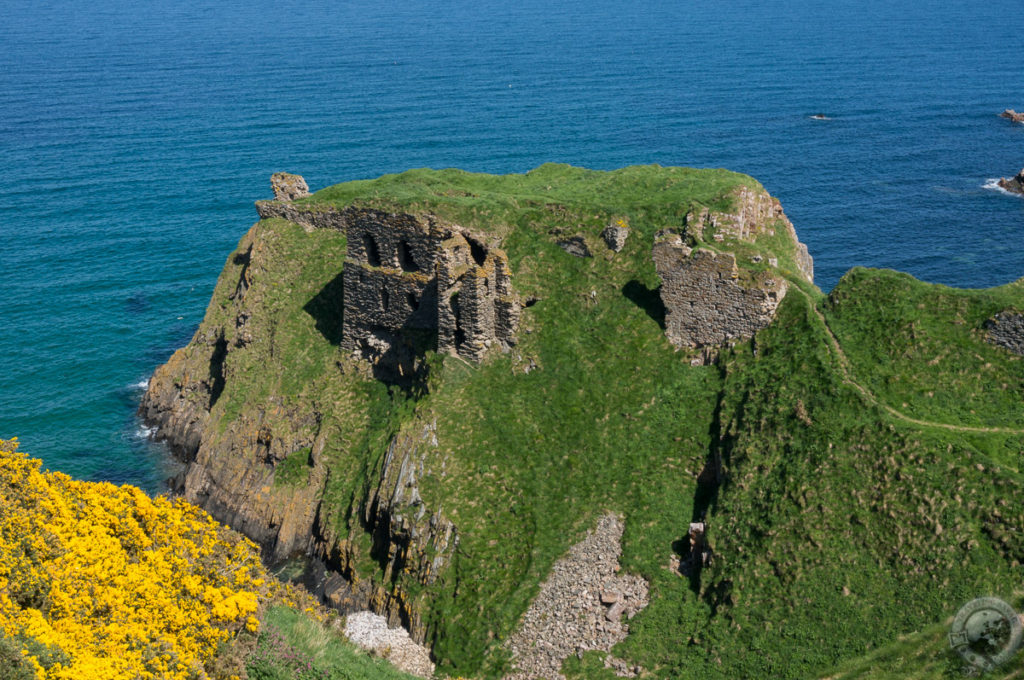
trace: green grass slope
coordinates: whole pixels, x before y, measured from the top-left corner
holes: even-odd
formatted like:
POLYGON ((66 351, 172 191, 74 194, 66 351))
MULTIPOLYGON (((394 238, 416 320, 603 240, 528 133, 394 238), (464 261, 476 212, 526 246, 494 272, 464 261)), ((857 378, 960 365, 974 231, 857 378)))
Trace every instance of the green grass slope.
POLYGON ((826 307, 829 323, 843 347, 859 380, 889 405, 919 419, 985 427, 1024 428, 1024 388, 1022 358, 984 340, 983 322, 1004 309, 1019 307, 1024 291, 1022 281, 987 290, 961 290, 938 285, 926 285, 901 272, 856 269, 846 274, 830 295, 826 307))
MULTIPOLYGON (((753 676, 807 677, 826 672, 837 661, 889 643, 896 637, 946 619, 967 601, 980 595, 1011 594, 1020 580, 1022 548, 1019 531, 1024 515, 1015 501, 1024 490, 1018 471, 1000 464, 989 452, 1023 444, 1019 436, 967 434, 909 424, 868 403, 860 392, 842 380, 837 360, 823 337, 826 330, 804 297, 787 298, 774 325, 758 336, 757 355, 741 347, 728 360, 722 412, 722 451, 727 477, 709 511, 710 539, 718 554, 702 585, 702 595, 715 610, 707 647, 723 663, 723 677, 753 676)), ((878 324, 872 341, 885 342, 887 325, 878 324)))

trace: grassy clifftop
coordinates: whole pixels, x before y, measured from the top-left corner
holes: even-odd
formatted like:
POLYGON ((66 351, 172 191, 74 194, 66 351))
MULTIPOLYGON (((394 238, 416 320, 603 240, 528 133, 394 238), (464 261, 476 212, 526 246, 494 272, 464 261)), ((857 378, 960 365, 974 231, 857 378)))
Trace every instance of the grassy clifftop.
MULTIPOLYGON (((953 291, 887 272, 855 270, 827 297, 796 277, 771 326, 723 354, 717 366, 694 366, 666 340, 651 249, 656 231, 681 227, 693 206, 729 211, 738 186, 762 190, 751 178, 720 170, 642 167, 606 173, 549 164, 524 175, 494 176, 420 170, 327 188, 297 203, 307 206, 359 206, 429 215, 501 238, 524 309, 516 346, 477 365, 428 352, 429 376, 417 390, 390 388, 339 349, 345 234, 270 219, 256 225, 229 259, 196 339, 154 377, 154 386, 200 430, 189 487, 199 500, 214 499, 227 479, 246 501, 237 523, 259 533, 261 516, 284 533, 309 513, 312 537, 290 536, 295 549, 313 546, 352 584, 344 597, 367 597, 421 623, 443 672, 499 677, 513 665, 504 646, 553 563, 608 510, 625 516, 622 566, 650 581, 651 604, 636 616, 616 654, 656 677, 813 677, 946 619, 975 594, 1013 595, 1021 573, 1023 517, 1012 500, 1023 491, 1015 457, 1023 445, 1018 397, 1024 373, 1016 356, 987 342, 982 324, 992 313, 1024 304, 1018 284, 989 291, 953 291), (438 514, 458 528, 459 545, 438 573, 426 578, 405 550, 416 538, 366 524, 389 444, 402 439, 431 442, 416 446, 414 516, 438 514), (687 524, 703 516, 714 557, 703 571, 686 577, 670 565, 686 555, 687 524), (603 227, 620 218, 632 229, 623 251, 614 254, 598 237, 603 227), (558 246, 559 239, 581 235, 594 256, 574 257, 558 246)), ((595 651, 568 660, 564 670, 573 677, 611 677, 595 651)), ((792 243, 757 244, 784 257, 792 243)))

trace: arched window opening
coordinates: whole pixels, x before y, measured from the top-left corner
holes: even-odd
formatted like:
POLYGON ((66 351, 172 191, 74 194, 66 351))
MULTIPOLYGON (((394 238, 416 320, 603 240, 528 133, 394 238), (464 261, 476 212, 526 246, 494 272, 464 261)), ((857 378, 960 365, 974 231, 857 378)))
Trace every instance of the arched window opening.
POLYGON ((412 272, 420 271, 420 268, 413 257, 412 252, 408 244, 404 240, 398 242, 398 253, 399 265, 403 271, 412 272))
POLYGON ((370 234, 363 234, 363 244, 367 262, 371 266, 377 267, 381 266, 380 252, 376 242, 370 234))
POLYGON ((390 300, 389 298, 389 294, 386 288, 382 286, 381 291, 381 303, 383 311, 387 312, 389 305, 390 300))
POLYGON ((407 293, 407 301, 408 305, 412 312, 416 312, 419 307, 419 301, 415 294, 411 293, 407 293))

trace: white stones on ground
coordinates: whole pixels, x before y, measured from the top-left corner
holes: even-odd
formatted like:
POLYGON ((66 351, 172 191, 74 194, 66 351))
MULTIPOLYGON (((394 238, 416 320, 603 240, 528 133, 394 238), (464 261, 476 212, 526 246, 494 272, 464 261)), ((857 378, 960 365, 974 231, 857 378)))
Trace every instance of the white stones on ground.
MULTIPOLYGON (((519 631, 507 641, 516 671, 505 680, 563 679, 560 670, 563 661, 571 655, 593 650, 608 652, 628 634, 628 625, 621 618, 629 619, 648 604, 648 584, 641 576, 619 573, 620 544, 624 526, 621 518, 607 513, 585 538, 554 564, 539 593, 522 618, 519 631)), ((641 669, 608 655, 604 665, 623 677, 634 677, 641 669)))
POLYGON ((414 642, 404 628, 389 628, 384 617, 367 611, 347 615, 344 633, 354 644, 383 658, 387 659, 400 670, 421 677, 428 678, 432 676, 434 671, 434 664, 430 661, 429 652, 426 648, 414 642))

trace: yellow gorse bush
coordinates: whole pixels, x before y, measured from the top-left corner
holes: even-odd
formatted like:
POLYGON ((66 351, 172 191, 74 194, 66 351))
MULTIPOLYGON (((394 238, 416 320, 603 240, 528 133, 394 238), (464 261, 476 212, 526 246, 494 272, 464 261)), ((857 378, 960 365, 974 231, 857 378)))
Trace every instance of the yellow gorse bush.
POLYGON ((59 472, 41 472, 39 462, 17 451, 17 441, 0 441, 0 634, 23 644, 23 652, 39 680, 97 680, 128 678, 182 680, 207 677, 204 667, 222 643, 243 628, 253 633, 259 628, 256 611, 272 587, 254 544, 214 522, 206 513, 184 501, 149 497, 136 487, 76 481, 59 472), (39 648, 51 648, 57 655, 40 655, 39 648))

